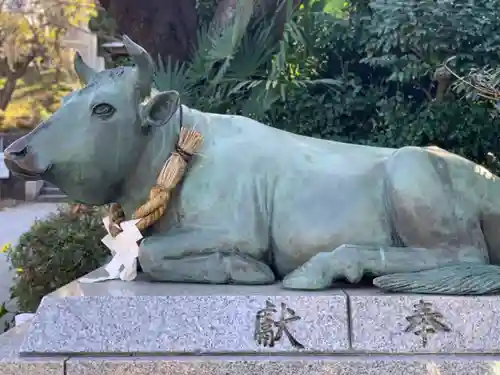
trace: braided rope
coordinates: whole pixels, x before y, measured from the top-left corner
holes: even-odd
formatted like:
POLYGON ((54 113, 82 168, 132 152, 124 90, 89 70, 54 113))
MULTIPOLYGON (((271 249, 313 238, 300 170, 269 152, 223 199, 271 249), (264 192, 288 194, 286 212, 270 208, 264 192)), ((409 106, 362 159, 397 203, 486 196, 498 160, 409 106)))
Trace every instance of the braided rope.
MULTIPOLYGON (((133 215, 133 219, 140 219, 136 225, 139 230, 142 231, 152 226, 163 216, 166 211, 172 192, 182 179, 187 169, 188 164, 194 154, 200 146, 203 139, 200 133, 196 131, 182 127, 180 133, 175 149, 167 160, 159 174, 155 185, 151 188, 147 202, 135 210, 133 215)), ((110 232, 115 237, 120 231, 119 224, 126 219, 123 211, 117 203, 111 205, 109 214, 112 223, 119 226, 111 225, 110 232)))

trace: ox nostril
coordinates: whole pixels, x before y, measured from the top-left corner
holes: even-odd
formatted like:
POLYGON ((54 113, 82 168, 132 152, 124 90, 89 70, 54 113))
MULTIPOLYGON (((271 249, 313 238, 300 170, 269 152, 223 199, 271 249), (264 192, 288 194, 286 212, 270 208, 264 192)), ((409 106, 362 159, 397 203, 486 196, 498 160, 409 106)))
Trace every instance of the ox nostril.
POLYGON ((26 156, 28 149, 28 147, 26 147, 20 150, 16 150, 14 153, 15 156, 18 157, 22 157, 26 156))
POLYGON ((13 144, 7 148, 4 152, 5 157, 8 159, 18 159, 26 157, 27 156, 29 147, 26 145, 22 145, 21 147, 17 147, 15 146, 17 145, 13 144))

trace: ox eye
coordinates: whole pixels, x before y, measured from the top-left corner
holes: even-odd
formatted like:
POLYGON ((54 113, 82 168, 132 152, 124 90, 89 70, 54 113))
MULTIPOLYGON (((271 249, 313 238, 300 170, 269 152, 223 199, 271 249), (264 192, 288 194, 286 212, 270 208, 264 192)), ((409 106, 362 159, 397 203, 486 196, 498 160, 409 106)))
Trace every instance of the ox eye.
POLYGON ((115 112, 115 108, 112 106, 106 103, 102 103, 95 106, 94 106, 92 110, 94 114, 100 117, 105 118, 109 118, 115 112))

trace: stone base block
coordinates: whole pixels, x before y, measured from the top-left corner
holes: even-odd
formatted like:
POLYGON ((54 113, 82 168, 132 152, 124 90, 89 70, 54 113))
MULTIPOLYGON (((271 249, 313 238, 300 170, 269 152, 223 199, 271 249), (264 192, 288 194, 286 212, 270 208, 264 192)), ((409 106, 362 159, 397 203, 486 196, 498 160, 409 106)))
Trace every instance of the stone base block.
MULTIPOLYGON (((342 288, 318 292, 286 291, 279 284, 266 286, 236 286, 154 283, 140 279, 133 282, 113 281, 95 284, 72 283, 46 297, 32 321, 0 336, 0 375, 28 374, 71 375, 147 375, 151 374, 220 375, 288 375, 393 375, 500 375, 500 320, 496 312, 500 310, 500 296, 464 297, 394 294, 385 294, 373 289, 342 288)), ((99 270, 88 276, 100 276, 103 271, 99 270)))
POLYGON ((415 353, 428 353, 459 354, 464 353, 475 354, 500 354, 500 296, 487 296, 471 297, 423 295, 386 294, 376 290, 353 290, 348 291, 350 311, 352 350, 357 352, 410 354, 415 353))
POLYGON ((297 358, 263 357, 242 357, 228 358, 199 357, 191 358, 147 358, 125 359, 86 359, 68 360, 66 375, 148 375, 153 374, 172 375, 176 374, 191 375, 340 375, 498 375, 500 370, 500 363, 492 359, 442 358, 401 359, 388 357, 374 358, 364 357, 342 358, 307 357, 297 358))
POLYGON ((64 291, 46 297, 39 308, 21 348, 21 355, 55 354, 76 355, 93 355, 105 353, 111 355, 135 353, 160 355, 169 354, 286 353, 326 353, 347 352, 350 346, 346 295, 340 290, 311 293, 304 293, 282 290, 279 285, 255 286, 165 284, 136 281, 132 282, 113 281, 97 284, 73 284, 84 296, 64 296, 64 291))
POLYGON ((0 336, 0 375, 64 375, 65 371, 65 361, 67 357, 42 358, 38 357, 24 358, 20 357, 19 349, 22 341, 29 327, 29 323, 25 323, 8 331, 0 336))
POLYGON ((278 355, 213 355, 201 356, 196 354, 180 356, 137 356, 130 352, 129 357, 105 356, 94 357, 82 356, 67 357, 63 356, 47 356, 24 358, 18 353, 21 343, 28 329, 29 322, 0 335, 0 375, 157 375, 260 375, 264 374, 269 375, 496 375, 500 374, 500 358, 495 356, 477 356, 463 355, 459 356, 443 355, 406 356, 361 354, 355 355, 302 355, 298 354, 278 355))
POLYGON ((26 181, 25 186, 25 200, 28 201, 34 201, 39 195, 42 188, 44 184, 44 180, 39 180, 35 181, 26 181))
POLYGON ((195 354, 180 356, 138 356, 130 353, 128 357, 106 356, 91 357, 87 356, 66 357, 62 356, 47 356, 24 358, 19 355, 19 347, 28 327, 28 322, 0 336, 0 375, 7 375, 175 375, 180 374, 189 375, 351 375, 500 375, 500 359, 494 356, 463 356, 439 355, 409 356, 360 354, 356 355, 320 355, 315 354, 305 355, 296 354, 280 355, 199 355, 195 354))

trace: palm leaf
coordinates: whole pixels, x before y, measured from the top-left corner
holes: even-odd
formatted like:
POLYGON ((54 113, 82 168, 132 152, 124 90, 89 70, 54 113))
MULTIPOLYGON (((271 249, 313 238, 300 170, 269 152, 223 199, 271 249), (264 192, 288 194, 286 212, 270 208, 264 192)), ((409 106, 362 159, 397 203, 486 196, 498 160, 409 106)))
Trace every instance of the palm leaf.
POLYGON ((291 0, 284 0, 280 6, 286 6, 288 17, 286 21, 282 40, 276 40, 274 30, 276 15, 270 20, 256 24, 251 22, 253 11, 253 2, 238 0, 235 16, 223 26, 205 25, 198 30, 197 41, 197 48, 193 50, 192 60, 188 64, 173 63, 169 58, 165 61, 159 60, 155 76, 155 84, 161 90, 173 89, 180 92, 184 102, 205 111, 224 113, 233 111, 255 118, 262 118, 278 100, 286 100, 289 90, 308 90, 309 86, 322 85, 335 89, 341 84, 337 80, 316 80, 304 79, 293 71, 306 63, 295 64, 289 60, 288 48, 299 46, 307 52, 309 42, 302 24, 297 23, 291 11, 291 0))
POLYGON ((209 57, 211 52, 213 41, 214 35, 217 31, 213 30, 210 25, 204 25, 199 28, 197 32, 197 48, 194 52, 190 64, 190 68, 194 76, 197 76, 201 80, 209 77, 209 72, 211 72, 213 64, 209 57))
POLYGON ((258 73, 271 59, 276 50, 276 43, 272 40, 273 24, 269 23, 268 25, 264 24, 257 28, 251 33, 247 33, 242 39, 238 51, 234 57, 231 65, 227 72, 227 77, 245 79, 258 73))
POLYGON ((177 61, 173 62, 170 55, 165 62, 161 57, 158 57, 158 61, 155 67, 153 82, 157 89, 161 91, 171 90, 175 90, 179 92, 184 103, 188 104, 190 101, 190 94, 193 83, 193 80, 190 74, 191 73, 188 65, 177 61))

